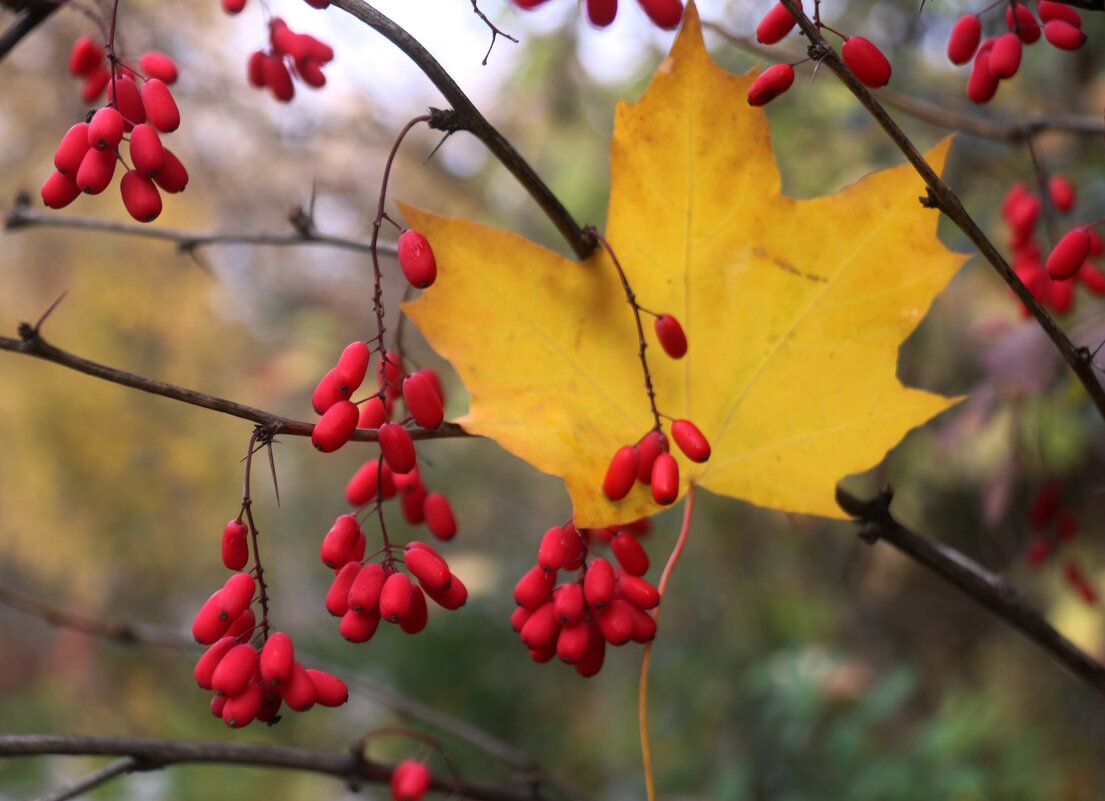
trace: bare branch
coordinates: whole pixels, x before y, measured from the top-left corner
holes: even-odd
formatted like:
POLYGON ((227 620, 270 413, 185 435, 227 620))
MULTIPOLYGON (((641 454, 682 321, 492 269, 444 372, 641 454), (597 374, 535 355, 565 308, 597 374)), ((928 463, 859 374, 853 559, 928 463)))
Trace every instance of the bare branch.
MULTIPOLYGON (((355 788, 363 783, 388 784, 395 766, 369 760, 359 750, 340 753, 289 747, 226 742, 182 741, 154 738, 106 737, 72 735, 32 735, 0 735, 0 757, 22 757, 44 755, 96 756, 128 757, 139 762, 145 771, 185 763, 210 763, 259 766, 316 773, 340 779, 355 788)), ((526 786, 518 788, 450 780, 435 776, 430 788, 454 797, 487 801, 535 801, 534 788, 526 786)))
POLYGON ((517 45, 518 39, 500 29, 493 23, 490 20, 479 7, 477 0, 471 0, 473 12, 481 19, 490 30, 491 34, 491 41, 488 49, 481 63, 485 67, 499 35, 517 45))
POLYGON ((958 588, 981 605, 1021 632, 1074 675, 1099 692, 1105 694, 1105 666, 1099 663, 1052 627, 1027 601, 1020 593, 1001 576, 991 572, 953 548, 922 537, 902 526, 890 514, 891 491, 885 489, 878 497, 864 502, 839 487, 836 492, 838 505, 860 524, 859 536, 870 545, 883 540, 958 588))
MULTIPOLYGON (((285 435, 310 437, 315 424, 288 418, 232 401, 106 366, 80 357, 47 343, 35 328, 25 323, 19 327, 20 339, 0 337, 0 349, 34 357, 117 384, 251 421, 266 428, 270 436, 285 435)), ((442 439, 471 436, 457 424, 445 422, 436 430, 410 429, 409 433, 414 440, 442 439)), ((375 442, 378 438, 377 430, 357 429, 351 438, 355 441, 375 442)))
POLYGON ((64 4, 66 0, 35 0, 28 2, 12 3, 8 4, 21 11, 20 15, 0 36, 0 60, 4 59, 21 41, 43 23, 64 4))
POLYGON ((467 131, 479 139, 529 193, 556 227, 578 258, 584 259, 594 250, 596 243, 589 238, 551 190, 501 133, 485 118, 442 66, 424 47, 405 30, 363 0, 333 0, 331 5, 346 12, 375 30, 394 44, 412 60, 439 90, 452 107, 451 111, 437 113, 430 126, 447 131, 467 131))
POLYGON ((119 759, 75 781, 37 798, 33 801, 64 801, 81 795, 121 775, 129 773, 140 768, 141 764, 138 760, 128 756, 119 759))
MULTIPOLYGON (((370 241, 318 233, 311 227, 296 225, 293 232, 282 234, 253 232, 198 232, 154 227, 147 224, 128 223, 89 217, 40 211, 25 203, 17 202, 4 219, 4 230, 11 231, 38 228, 52 228, 86 230, 164 240, 176 243, 177 249, 183 253, 190 253, 199 248, 217 245, 292 246, 324 246, 367 253, 370 249, 370 241)), ((396 256, 395 243, 380 243, 379 251, 390 256, 396 256)))
POLYGON ((1099 381, 1088 348, 1075 346, 1056 322, 1019 278, 1002 255, 966 210, 957 196, 928 163, 925 158, 869 90, 857 79, 803 11, 799 0, 779 0, 795 18, 810 42, 809 55, 832 71, 856 97, 903 154, 928 186, 928 197, 923 200, 925 204, 939 209, 954 222, 998 273, 1020 301, 1024 304, 1059 351, 1083 386, 1101 417, 1105 420, 1105 389, 1099 381))

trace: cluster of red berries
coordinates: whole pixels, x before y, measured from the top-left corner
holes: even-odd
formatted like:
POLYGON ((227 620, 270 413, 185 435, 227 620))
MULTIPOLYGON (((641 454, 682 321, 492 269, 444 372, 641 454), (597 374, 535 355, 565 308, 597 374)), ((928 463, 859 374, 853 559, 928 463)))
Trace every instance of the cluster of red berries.
MULTIPOLYGON (((635 445, 626 445, 618 449, 612 458, 603 482, 603 490, 608 499, 615 501, 623 499, 637 482, 650 486, 654 501, 661 505, 670 505, 678 497, 679 483, 678 463, 670 452, 668 438, 658 426, 644 435, 635 445)), ((671 430, 672 437, 688 459, 699 463, 707 461, 711 451, 709 443, 699 429, 689 420, 680 419, 672 421, 671 430)), ((688 347, 687 339, 678 320, 668 313, 656 316, 654 328, 661 347, 671 358, 680 359, 686 354, 688 347)))
MULTIPOLYGON (((1027 519, 1031 529, 1036 532, 1029 544, 1026 554, 1026 563, 1030 569, 1039 569, 1062 546, 1073 541, 1078 535, 1078 520, 1070 509, 1063 506, 1060 489, 1055 479, 1048 479, 1038 490, 1030 505, 1027 519)), ((1097 591, 1085 576, 1077 560, 1073 557, 1065 560, 1062 566, 1063 576, 1070 588, 1087 604, 1095 604, 1098 597, 1097 591)))
POLYGON ((341 680, 323 671, 303 667, 295 658, 292 639, 283 632, 269 632, 267 620, 259 628, 252 606, 258 584, 252 574, 240 572, 248 560, 247 526, 239 519, 233 519, 224 528, 222 547, 223 564, 235 573, 203 605, 193 620, 192 633, 198 643, 210 646, 195 665, 194 676, 200 688, 214 691, 210 710, 230 727, 241 728, 256 720, 272 725, 279 721, 279 712, 283 704, 296 711, 304 711, 316 704, 333 707, 343 704, 348 699, 348 689, 341 680))
MULTIPOLYGON (((1041 304, 1058 314, 1067 314, 1074 306, 1076 278, 1094 295, 1105 295, 1105 274, 1088 260, 1090 256, 1105 254, 1105 244, 1092 226, 1079 226, 1067 233, 1050 253, 1045 261, 1036 238, 1036 232, 1043 205, 1040 196, 1019 183, 1009 189, 1001 204, 1001 215, 1011 229, 1010 246, 1013 252, 1012 267, 1020 279, 1041 304)), ((1048 200, 1059 213, 1069 213, 1075 204, 1075 189, 1064 176, 1054 175, 1048 180, 1048 200)), ((1028 308, 1022 307, 1023 314, 1028 315, 1028 308)))
POLYGON ((273 18, 269 23, 270 45, 268 50, 257 50, 250 55, 247 65, 247 74, 250 85, 259 89, 268 88, 276 99, 282 102, 290 102, 295 95, 294 76, 311 88, 320 88, 326 84, 326 78, 321 67, 333 59, 334 51, 329 45, 310 35, 292 32, 281 18, 273 18))
MULTIPOLYGON (((671 30, 678 26, 682 18, 684 7, 682 0, 638 0, 639 4, 653 23, 662 29, 671 30)), ((606 27, 614 21, 618 10, 618 0, 586 0, 585 4, 588 20, 597 27, 606 27)), ((532 9, 548 0, 511 0, 515 5, 523 9, 532 9)))
POLYGON ((406 759, 399 763, 393 772, 390 783, 390 793, 394 801, 419 801, 429 789, 432 778, 431 773, 424 763, 411 759, 406 759))
MULTIPOLYGON (((994 97, 1001 80, 1012 78, 1017 72, 1021 63, 1023 46, 1035 43, 1042 37, 1054 47, 1065 50, 1076 50, 1085 43, 1087 36, 1082 30, 1082 21, 1077 11, 1068 5, 1050 0, 1039 0, 1036 5, 1036 17, 1028 6, 1018 0, 1010 0, 1004 11, 1006 32, 982 40, 982 22, 979 14, 968 14, 960 17, 953 27, 947 43, 947 56, 954 65, 962 65, 973 61, 966 91, 968 98, 978 104, 985 104, 994 97)), ((986 12, 1001 5, 997 4, 987 7, 986 12)))
MULTIPOLYGON (((892 70, 889 61, 877 46, 864 37, 843 35, 829 27, 819 23, 819 27, 837 34, 843 39, 841 58, 859 81, 870 88, 880 88, 890 81, 892 70)), ((768 68, 753 81, 747 96, 748 103, 753 106, 763 106, 788 90, 794 81, 794 64, 782 63, 768 68)), ((756 30, 757 41, 765 45, 774 45, 784 38, 795 28, 796 20, 781 2, 777 2, 760 21, 756 30)))
POLYGON ((548 530, 541 541, 536 565, 521 578, 514 589, 514 598, 518 606, 511 618, 511 624, 535 662, 544 663, 557 656, 584 677, 594 676, 602 668, 607 644, 618 647, 631 641, 645 643, 655 638, 656 622, 648 612, 660 603, 660 595, 656 587, 643 578, 649 567, 649 557, 637 538, 648 531, 648 520, 641 520, 633 524, 605 529, 577 529, 572 522, 548 530), (590 550, 598 542, 607 542, 619 567, 602 557, 593 557, 590 550), (574 580, 556 584, 559 570, 579 572, 574 580))
POLYGON ((158 187, 169 193, 181 192, 187 184, 188 174, 181 162, 161 141, 161 134, 174 132, 180 124, 180 114, 169 87, 177 78, 177 68, 171 58, 159 52, 146 52, 140 58, 136 69, 113 59, 111 69, 105 66, 105 49, 88 36, 74 42, 69 61, 70 72, 86 81, 81 96, 88 102, 98 99, 107 89, 108 103, 83 121, 72 126, 62 138, 54 157, 55 172, 42 185, 41 195, 46 207, 57 209, 70 205, 81 193, 100 194, 111 184, 118 162, 123 163, 126 171, 120 182, 120 193, 128 213, 139 222, 150 222, 158 217, 163 207, 158 187), (128 143, 130 164, 120 154, 120 144, 128 143))
POLYGON ((467 591, 460 579, 453 575, 443 557, 429 545, 415 540, 407 544, 400 558, 396 554, 397 548, 385 542, 380 563, 364 561, 366 538, 354 515, 341 515, 324 538, 320 551, 321 560, 336 573, 325 600, 326 609, 331 615, 341 618, 339 630, 342 637, 353 643, 365 643, 375 635, 381 619, 397 625, 407 634, 416 634, 424 629, 428 621, 427 595, 445 610, 456 610, 467 602, 467 591), (417 581, 417 586, 396 566, 400 561, 417 581))

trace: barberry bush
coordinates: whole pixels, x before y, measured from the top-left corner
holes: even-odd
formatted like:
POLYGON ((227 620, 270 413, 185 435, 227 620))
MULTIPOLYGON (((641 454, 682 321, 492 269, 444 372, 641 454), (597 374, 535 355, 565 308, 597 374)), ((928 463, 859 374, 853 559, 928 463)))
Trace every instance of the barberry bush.
POLYGON ((1053 2, 903 9, 882 3, 565 2, 220 2, 178 6, 123 1, 89 4, 1 3, 4 200, 0 455, 1 793, 31 797, 76 780, 129 782, 156 795, 297 797, 349 788, 396 799, 568 797, 1094 798, 1105 781, 1098 742, 1103 720, 1101 494, 1102 199, 1096 169, 1103 141, 1099 10, 1053 2), (301 768, 302 774, 172 764, 199 761, 301 768))

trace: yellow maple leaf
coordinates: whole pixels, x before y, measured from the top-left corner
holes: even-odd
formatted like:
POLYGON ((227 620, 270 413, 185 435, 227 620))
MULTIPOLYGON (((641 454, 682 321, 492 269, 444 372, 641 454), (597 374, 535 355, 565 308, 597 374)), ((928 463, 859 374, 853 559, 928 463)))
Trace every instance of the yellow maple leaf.
MULTIPOLYGON (((783 510, 841 518, 833 489, 840 478, 872 467, 909 431, 956 401, 903 386, 896 377, 898 348, 966 257, 948 251, 936 238, 937 213, 919 205, 925 186, 908 165, 877 173, 833 196, 803 201, 782 196, 765 114, 745 101, 754 74, 732 76, 713 63, 704 47, 697 13, 689 5, 682 32, 639 103, 618 105, 611 153, 612 186, 607 236, 644 308, 676 316, 687 333, 689 352, 676 362, 654 346, 647 353, 661 413, 694 421, 713 444, 709 462, 692 464, 678 453, 682 493, 690 480, 712 491, 783 510)), ((470 412, 458 422, 469 432, 485 435, 544 472, 565 478, 580 527, 625 522, 658 511, 647 487, 639 485, 621 502, 611 503, 601 490, 609 460, 620 446, 634 443, 653 426, 640 363, 635 325, 614 267, 603 251, 578 264, 511 233, 404 207, 408 221, 430 239, 439 267, 438 283, 405 309, 433 347, 453 365, 471 394, 470 412)), ((943 166, 947 141, 928 154, 937 171, 943 166)))

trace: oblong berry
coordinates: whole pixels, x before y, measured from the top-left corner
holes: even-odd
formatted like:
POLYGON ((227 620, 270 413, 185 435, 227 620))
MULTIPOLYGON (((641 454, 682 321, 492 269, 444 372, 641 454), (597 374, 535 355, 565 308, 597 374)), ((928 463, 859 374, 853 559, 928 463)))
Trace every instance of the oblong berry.
POLYGON ((586 609, 586 605, 584 597, 583 587, 578 581, 561 585, 554 590, 553 599, 554 610, 561 623, 572 624, 583 620, 586 609))
POLYGON ((354 341, 344 348, 334 369, 341 383, 344 397, 349 397, 362 383, 368 368, 371 352, 368 344, 362 341, 354 341))
POLYGON ((54 164, 58 171, 72 176, 76 173, 85 154, 90 148, 88 132, 89 124, 82 121, 72 126, 62 138, 55 153, 54 164))
POLYGON ((143 85, 140 92, 141 99, 145 112, 146 120, 161 132, 168 133, 176 130, 180 123, 180 113, 170 90, 164 82, 156 78, 149 78, 143 85))
POLYGON ((613 501, 621 500, 628 494, 637 479, 639 467, 639 457, 637 448, 630 445, 619 448, 612 458, 603 482, 603 491, 607 498, 613 501))
POLYGON ((651 483, 653 466, 657 457, 661 453, 665 451, 667 446, 667 437, 661 431, 653 430, 648 433, 638 442, 637 447, 639 455, 639 464, 637 476, 638 481, 647 485, 651 483))
POLYGON ((317 691, 307 672, 299 662, 295 662, 290 676, 287 682, 281 686, 281 695, 290 708, 296 711, 305 711, 315 704, 317 696, 317 691))
POLYGON ((627 574, 619 577, 616 584, 616 596, 624 599, 640 609, 652 609, 660 603, 660 595, 658 589, 648 581, 637 576, 627 574))
POLYGON ((192 635, 196 642, 205 645, 210 645, 215 643, 224 636, 231 623, 230 619, 222 617, 219 611, 220 597, 222 590, 220 589, 211 595, 194 617, 192 625, 192 635))
POLYGON ((610 605, 596 613, 595 618, 603 637, 612 645, 621 646, 631 641, 633 634, 633 628, 632 619, 626 611, 626 602, 616 599, 610 605))
POLYGON ((1073 277, 1085 261, 1089 254, 1090 242, 1086 228, 1075 228, 1062 237, 1048 257, 1045 267, 1051 278, 1055 280, 1065 280, 1073 277))
POLYGON ((682 0, 637 0, 651 21, 662 29, 671 30, 678 26, 682 18, 684 8, 682 0))
POLYGON ((275 685, 286 683, 290 679, 295 662, 294 655, 294 647, 291 637, 283 632, 272 632, 259 653, 259 667, 262 679, 270 684, 275 685))
POLYGON ((153 177, 163 168, 165 161, 164 149, 159 135, 153 126, 146 124, 140 124, 135 126, 131 133, 130 140, 130 150, 131 160, 135 170, 147 176, 153 177))
POLYGON ((642 576, 649 570, 649 559, 647 554, 634 536, 626 532, 620 532, 611 539, 611 549, 620 566, 630 576, 642 576))
POLYGON ((1096 296, 1100 296, 1105 295, 1105 274, 1093 264, 1087 261, 1082 266, 1076 275, 1090 293, 1096 296))
POLYGON ((226 524, 222 535, 221 550, 222 561, 227 568, 234 571, 242 570, 248 562, 249 552, 247 540, 248 528, 241 520, 233 519, 226 524))
POLYGON ((415 447, 410 435, 402 425, 392 422, 388 422, 379 427, 379 444, 384 460, 395 473, 407 473, 414 469, 417 463, 415 447))
POLYGON ((1054 175, 1049 178, 1048 185, 1048 191, 1050 199, 1057 210, 1063 213, 1069 212, 1075 203, 1076 193, 1073 184, 1065 177, 1061 175, 1054 175))
POLYGON ((256 618, 255 614, 251 608, 247 608, 234 619, 227 631, 225 636, 234 638, 240 642, 246 642, 251 638, 256 626, 256 618))
POLYGON ((128 212, 137 222, 151 222, 159 216, 163 208, 160 194, 152 179, 136 170, 132 169, 126 172, 120 182, 120 192, 125 207, 128 212))
POLYGON ((679 486, 679 473, 678 464, 670 453, 661 453, 657 457, 652 469, 651 486, 653 499, 658 504, 664 506, 672 504, 678 496, 679 486))
POLYGON ((1000 80, 992 74, 989 66, 990 52, 979 52, 974 59, 971 72, 968 78, 966 93, 969 99, 976 104, 984 104, 990 101, 996 93, 1000 80))
POLYGON ((377 499, 378 493, 380 473, 382 469, 386 469, 386 465, 382 464, 381 460, 373 458, 367 461, 353 474, 345 488, 345 497, 350 504, 355 507, 363 506, 377 499))
POLYGON ((266 87, 265 62, 268 56, 263 50, 252 51, 247 61, 247 79, 250 85, 258 89, 266 87))
POLYGON ((43 202, 48 208, 55 209, 63 208, 71 203, 81 194, 81 190, 74 178, 70 175, 55 170, 46 180, 41 189, 41 195, 43 202))
POLYGON ((197 662, 194 671, 194 678, 200 688, 210 690, 212 675, 219 662, 230 650, 238 644, 234 637, 222 637, 207 649, 197 662))
POLYGON ((335 451, 347 443, 356 429, 359 416, 359 410, 356 405, 347 400, 341 400, 331 406, 323 415, 312 431, 311 442, 317 450, 326 453, 335 451))
POLYGON ((339 627, 339 633, 342 638, 353 643, 363 643, 368 641, 376 634, 381 618, 379 611, 375 608, 358 611, 349 607, 342 617, 339 627))
POLYGON ((343 616, 349 608, 348 598, 351 586, 363 567, 356 561, 349 561, 337 572, 325 598, 325 607, 332 616, 339 617, 343 616))
POLYGON ((689 420, 681 419, 673 422, 671 429, 672 437, 680 449, 688 458, 697 463, 704 463, 710 458, 711 449, 708 441, 698 428, 689 420))
POLYGON ((552 602, 548 602, 533 611, 522 628, 519 635, 522 643, 531 649, 543 650, 555 646, 556 639, 559 634, 561 625, 555 613, 552 602))
POLYGON ((1039 16, 1045 23, 1053 21, 1062 21, 1076 28, 1081 28, 1082 24, 1081 18, 1077 11, 1069 5, 1051 0, 1039 0, 1037 7, 1037 12, 1039 16))
POLYGON ((211 688, 215 691, 231 697, 237 695, 246 687, 258 665, 258 653, 252 645, 246 644, 239 644, 230 649, 217 665, 212 675, 211 688))
POLYGON ((418 525, 425 522, 425 501, 429 493, 423 486, 419 485, 414 490, 403 492, 400 498, 401 513, 406 521, 411 525, 418 525))
POLYGON ((444 421, 444 412, 440 398, 429 378, 420 372, 408 374, 402 381, 402 393, 407 409, 421 427, 432 430, 437 428, 444 421))
POLYGON ((379 396, 372 396, 363 402, 361 405, 360 417, 358 423, 358 428, 371 429, 378 429, 388 418, 388 404, 379 396))
POLYGON ((320 88, 326 85, 326 77, 319 63, 312 59, 297 59, 295 63, 296 72, 304 83, 314 88, 320 88))
POLYGON ((228 578, 219 594, 218 610, 221 617, 232 621, 242 614, 251 603, 256 587, 256 581, 250 573, 235 573, 228 578))
POLYGON ((419 801, 425 794, 430 786, 432 777, 428 768, 421 762, 407 758, 397 765, 390 780, 390 793, 394 801, 419 801))
POLYGON ((1087 39, 1087 35, 1079 28, 1061 19, 1054 19, 1045 23, 1044 28, 1044 35, 1048 42, 1059 49, 1070 50, 1079 49, 1087 39))
POLYGON ((586 651, 590 637, 589 624, 581 620, 563 626, 559 632, 556 647, 557 657, 567 664, 572 664, 581 659, 586 651))
POLYGON ((109 80, 108 85, 108 100, 119 112, 127 124, 126 131, 135 125, 146 122, 146 113, 138 87, 129 75, 121 74, 109 80))
POLYGON ((175 82, 178 76, 178 69, 176 63, 170 56, 158 51, 147 51, 140 56, 138 62, 139 69, 149 78, 155 78, 169 85, 175 82))
POLYGON ((400 628, 407 634, 416 634, 424 630, 428 622, 428 609, 423 588, 413 585, 412 590, 410 612, 399 621, 400 628))
POLYGON ((404 557, 404 561, 407 568, 423 587, 439 591, 446 589, 453 578, 451 572, 446 562, 434 552, 408 545, 404 557))
POLYGON ((349 692, 347 685, 340 679, 322 670, 307 668, 306 673, 316 690, 316 702, 323 706, 330 707, 336 707, 342 705, 348 700, 349 692))
POLYGON ((606 642, 597 625, 593 623, 587 624, 588 632, 588 643, 583 656, 576 660, 573 666, 579 675, 586 678, 596 675, 602 668, 604 661, 606 642))
POLYGON ((320 547, 320 560, 328 567, 337 570, 343 567, 351 559, 361 532, 360 528, 354 515, 343 515, 338 517, 334 524, 325 536, 320 547))
POLYGON ((631 603, 627 603, 622 609, 630 619, 632 627, 631 639, 635 642, 646 643, 655 638, 657 627, 655 618, 631 603))
POLYGON ((450 583, 446 589, 439 591, 432 591, 426 588, 426 594, 440 606, 448 610, 454 610, 459 608, 466 603, 468 595, 466 587, 460 579, 454 574, 450 583))
POLYGON ((81 97, 84 102, 89 103, 97 101, 103 94, 110 80, 110 72, 105 65, 99 65, 92 73, 85 77, 81 92, 81 97))
POLYGON ((347 595, 348 607, 354 611, 362 613, 378 612, 380 593, 388 576, 380 564, 373 563, 363 566, 356 575, 349 588, 347 595))
POLYGON ((586 8, 588 18, 592 25, 599 27, 605 27, 611 24, 615 18, 617 13, 617 0, 586 0, 586 8))
POLYGON ((538 549, 537 562, 538 566, 547 571, 557 571, 564 566, 568 553, 568 547, 563 526, 549 528, 543 536, 538 549))
POLYGON ((425 236, 416 230, 408 229, 401 234, 397 242, 398 260, 404 276, 410 284, 416 288, 422 289, 428 287, 434 283, 437 273, 436 259, 429 243, 425 236))
POLYGON ((96 195, 105 190, 113 178, 117 160, 117 154, 115 150, 105 150, 89 149, 85 154, 76 173, 76 184, 83 193, 96 195))
MULTIPOLYGON (((747 100, 750 106, 758 107, 766 104, 788 90, 793 83, 795 77, 793 67, 789 64, 784 63, 774 65, 763 72, 754 80, 748 91, 747 100)), ((665 345, 665 350, 675 358, 680 358, 670 352, 665 345)), ((686 348, 684 339, 683 352, 685 352, 686 348)))
POLYGON ((781 3, 776 3, 762 18, 756 28, 756 38, 761 44, 772 45, 783 39, 796 26, 796 21, 787 8, 781 3))
POLYGON ((588 606, 593 609, 601 609, 610 603, 614 598, 616 582, 613 566, 605 559, 600 557, 592 560, 588 566, 584 576, 583 587, 584 598, 588 606))
POLYGON ((154 177, 155 183, 163 190, 170 193, 179 193, 186 188, 189 177, 186 168, 169 148, 164 148, 164 162, 162 168, 154 177))
POLYGON ((109 149, 114 150, 121 140, 124 132, 124 120, 119 111, 110 106, 106 106, 96 112, 88 124, 87 132, 89 145, 99 150, 109 149))
POLYGON ((556 578, 556 573, 544 570, 538 566, 533 566, 517 583, 513 592, 514 599, 517 604, 528 609, 534 610, 546 603, 550 599, 556 578))
POLYGON ((989 66, 991 72, 997 79, 1007 79, 1015 75, 1019 68, 1023 49, 1022 40, 1014 33, 1005 33, 997 38, 990 53, 989 66))
POLYGON ((685 334, 680 324, 676 318, 668 314, 663 314, 655 319, 654 329, 660 344, 669 357, 676 359, 682 358, 686 354, 688 346, 685 334))
POLYGON ((344 383, 343 377, 336 368, 332 368, 320 380, 312 394, 312 407, 317 414, 322 415, 337 402, 349 398, 353 390, 344 383))
POLYGON ((1041 33, 1040 27, 1031 10, 1025 5, 1019 2, 1006 8, 1005 13, 1005 18, 1008 29, 1018 35, 1025 44, 1031 44, 1039 40, 1041 33))
POLYGON ((947 57, 953 64, 960 65, 967 63, 974 56, 981 40, 981 20, 976 14, 967 14, 960 17, 954 25, 949 36, 947 47, 947 57))
POLYGON ((411 612, 413 587, 408 576, 402 573, 393 573, 387 577, 381 590, 379 604, 379 610, 382 617, 389 622, 397 624, 411 612))
POLYGON ((231 728, 242 728, 255 720, 260 712, 264 698, 264 694, 259 684, 249 682, 239 693, 228 697, 223 707, 221 716, 224 722, 231 728))
POLYGON ((82 36, 75 40, 69 54, 68 69, 71 74, 78 77, 86 77, 93 73, 102 63, 104 59, 104 47, 89 36, 82 36))
POLYGON ((457 534, 457 527, 451 506, 448 500, 444 495, 437 493, 429 493, 425 498, 423 505, 423 511, 426 524, 431 533, 440 540, 450 540, 457 534))
POLYGON ((841 56, 848 67, 863 84, 871 88, 879 88, 886 85, 891 77, 891 65, 885 56, 878 47, 864 37, 852 36, 847 39, 841 49, 841 56))
POLYGON ((295 91, 291 75, 281 56, 265 54, 261 65, 265 85, 269 88, 275 99, 281 102, 289 102, 293 99, 295 91))

